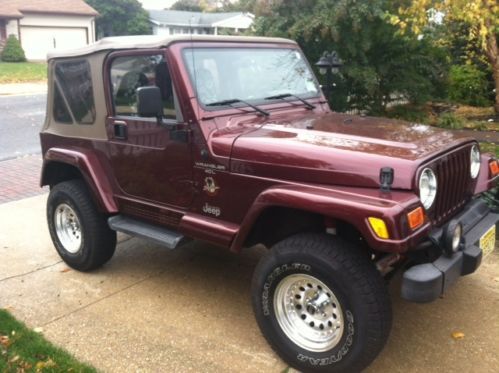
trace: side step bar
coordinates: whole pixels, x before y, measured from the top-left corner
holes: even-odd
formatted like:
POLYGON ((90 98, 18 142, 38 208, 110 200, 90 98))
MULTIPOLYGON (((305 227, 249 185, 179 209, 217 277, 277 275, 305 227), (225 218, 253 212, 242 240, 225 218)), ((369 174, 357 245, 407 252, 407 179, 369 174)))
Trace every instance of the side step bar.
POLYGON ((182 244, 186 243, 189 239, 179 233, 170 230, 128 217, 120 215, 109 217, 108 223, 111 229, 117 231, 151 240, 170 249, 173 249, 182 244))

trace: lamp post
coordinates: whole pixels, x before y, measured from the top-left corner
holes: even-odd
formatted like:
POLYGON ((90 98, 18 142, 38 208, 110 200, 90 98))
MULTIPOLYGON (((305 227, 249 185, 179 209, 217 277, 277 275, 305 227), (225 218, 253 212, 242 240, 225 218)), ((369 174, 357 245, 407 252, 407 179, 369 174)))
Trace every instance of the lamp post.
POLYGON ((328 52, 326 50, 315 65, 319 68, 319 73, 322 75, 326 75, 326 85, 324 91, 326 97, 329 102, 331 92, 332 78, 332 74, 338 74, 339 70, 343 65, 343 64, 336 51, 328 52))

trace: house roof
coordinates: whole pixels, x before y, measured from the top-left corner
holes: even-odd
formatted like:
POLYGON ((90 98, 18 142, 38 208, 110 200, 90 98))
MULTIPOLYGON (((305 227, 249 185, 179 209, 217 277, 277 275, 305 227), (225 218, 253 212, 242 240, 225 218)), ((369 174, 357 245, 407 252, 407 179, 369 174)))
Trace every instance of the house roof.
POLYGON ((5 18, 22 18, 24 13, 38 13, 59 14, 80 15, 97 16, 98 12, 82 0, 1 0, 0 9, 0 17, 5 18))
POLYGON ((226 42, 249 43, 268 43, 291 44, 296 44, 294 40, 280 38, 260 37, 230 36, 200 35, 173 35, 169 36, 151 35, 109 37, 101 39, 96 43, 77 49, 52 52, 48 54, 48 59, 63 57, 73 57, 87 55, 102 51, 130 49, 151 49, 164 47, 178 41, 199 42, 226 42))
POLYGON ((156 24, 161 24, 182 26, 205 27, 209 27, 219 22, 238 16, 245 16, 253 17, 253 14, 240 12, 212 13, 207 13, 186 11, 166 10, 148 10, 150 21, 156 24))

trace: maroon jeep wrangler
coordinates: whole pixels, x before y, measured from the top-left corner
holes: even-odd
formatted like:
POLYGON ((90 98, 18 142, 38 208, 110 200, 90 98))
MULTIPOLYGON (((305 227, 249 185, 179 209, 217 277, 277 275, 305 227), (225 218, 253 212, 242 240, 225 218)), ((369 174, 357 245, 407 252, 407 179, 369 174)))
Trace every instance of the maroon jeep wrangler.
POLYGON ((235 252, 261 243, 269 249, 256 267, 252 283, 252 300, 256 318, 264 336, 281 357, 295 369, 315 372, 358 371, 366 368, 381 351, 389 335, 392 316, 386 281, 397 269, 402 269, 401 296, 408 301, 427 302, 435 300, 461 276, 473 273, 495 245, 495 226, 499 219, 478 196, 493 186, 499 169, 496 159, 480 154, 478 142, 420 124, 331 112, 311 69, 296 43, 287 39, 195 36, 165 37, 110 37, 84 49, 49 55, 49 89, 46 121, 40 136, 44 160, 40 184, 51 186, 46 215, 53 243, 65 263, 78 270, 88 271, 107 263, 115 251, 117 231, 149 239, 173 249, 192 239, 203 240, 235 252))

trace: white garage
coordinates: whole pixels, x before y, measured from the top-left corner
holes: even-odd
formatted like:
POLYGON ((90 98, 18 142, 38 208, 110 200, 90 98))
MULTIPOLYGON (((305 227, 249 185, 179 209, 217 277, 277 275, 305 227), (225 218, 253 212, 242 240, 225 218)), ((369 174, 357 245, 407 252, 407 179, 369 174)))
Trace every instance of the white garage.
POLYGON ((88 28, 82 27, 54 27, 24 26, 20 24, 20 37, 23 48, 25 51, 27 59, 32 60, 45 60, 47 53, 56 50, 61 50, 81 47, 87 45, 89 42, 88 28))
POLYGON ((12 8, 0 9, 0 48, 2 44, 2 37, 6 38, 11 34, 16 35, 20 41, 28 60, 45 60, 47 53, 56 50, 72 49, 84 46, 95 41, 95 17, 98 13, 82 0, 10 0, 6 3, 12 8))

